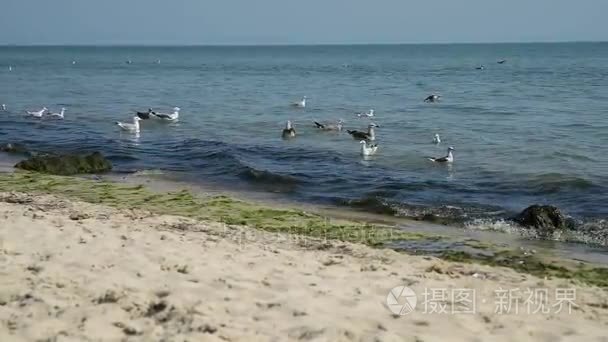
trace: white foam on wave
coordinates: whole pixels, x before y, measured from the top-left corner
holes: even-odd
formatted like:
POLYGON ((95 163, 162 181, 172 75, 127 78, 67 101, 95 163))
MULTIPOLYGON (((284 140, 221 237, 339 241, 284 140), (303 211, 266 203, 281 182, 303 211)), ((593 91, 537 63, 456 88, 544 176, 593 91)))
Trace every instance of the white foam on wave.
POLYGON ((166 173, 159 169, 151 169, 147 170, 141 170, 134 173, 131 175, 136 177, 139 176, 154 176, 163 175, 166 173))
MULTIPOLYGON (((506 220, 484 219, 477 219, 465 223, 465 227, 472 230, 500 232, 520 236, 527 239, 536 239, 557 241, 566 242, 572 242, 604 246, 608 246, 608 234, 603 234, 598 232, 599 228, 591 229, 585 227, 590 224, 594 227, 599 227, 603 221, 595 222, 578 226, 574 229, 556 230, 549 235, 540 233, 540 231, 533 228, 529 228, 523 227, 514 222, 506 220)), ((608 224, 608 221, 603 223, 608 224)))

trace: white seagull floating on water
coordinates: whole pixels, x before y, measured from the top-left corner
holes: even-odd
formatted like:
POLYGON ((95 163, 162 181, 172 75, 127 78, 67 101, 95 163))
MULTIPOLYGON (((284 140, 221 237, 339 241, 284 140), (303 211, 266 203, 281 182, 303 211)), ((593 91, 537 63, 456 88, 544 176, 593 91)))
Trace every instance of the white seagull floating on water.
POLYGON ((65 108, 61 108, 61 109, 60 113, 48 113, 49 116, 57 117, 61 119, 64 119, 65 108))
POLYGON ((304 96, 301 101, 296 102, 292 104, 292 106, 300 108, 305 108, 306 106, 306 102, 307 98, 308 97, 304 96))
POLYGON ((4 104, 1 105, 1 110, 4 111, 6 111, 6 105, 4 104))
POLYGON ((449 146, 447 152, 447 156, 439 158, 435 158, 431 157, 428 158, 430 161, 444 163, 452 163, 454 160, 453 151, 455 150, 454 147, 449 146))
POLYGON ((282 137, 283 139, 287 139, 296 137, 296 132, 292 125, 292 123, 289 119, 286 123, 286 125, 282 132, 282 137))
POLYGON ((123 130, 138 133, 140 132, 140 126, 139 121, 142 120, 138 117, 137 116, 133 117, 133 123, 128 123, 118 122, 117 120, 116 124, 123 130))
POLYGON ((41 110, 37 111, 26 111, 27 114, 38 118, 41 118, 48 109, 45 107, 44 106, 41 110))
POLYGON ((169 121, 177 121, 179 117, 179 113, 180 109, 179 107, 175 107, 173 108, 174 112, 172 113, 158 113, 152 112, 150 113, 150 117, 155 117, 162 120, 169 121))
POLYGON ((366 112, 362 112, 357 114, 358 117, 374 117, 374 109, 370 109, 370 110, 366 112))
POLYGON ((439 134, 435 134, 433 139, 433 143, 438 144, 442 143, 441 142, 441 140, 439 134))
POLYGON ((362 140, 360 141, 361 147, 361 155, 364 156, 369 156, 373 155, 377 152, 378 146, 377 144, 373 143, 367 144, 366 140, 362 140))

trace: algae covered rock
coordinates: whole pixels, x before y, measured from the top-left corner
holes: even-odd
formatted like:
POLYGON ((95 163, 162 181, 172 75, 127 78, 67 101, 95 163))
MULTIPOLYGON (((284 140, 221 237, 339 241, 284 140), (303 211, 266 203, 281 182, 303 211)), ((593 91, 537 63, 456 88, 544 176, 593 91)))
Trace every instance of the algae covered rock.
POLYGON ((535 228, 544 231, 549 231, 565 229, 567 228, 567 219, 560 210, 556 207, 548 205, 532 205, 524 210, 513 219, 524 227, 535 228))
POLYGON ((101 153, 96 152, 85 156, 73 154, 55 155, 42 155, 34 156, 15 165, 16 168, 48 174, 61 175, 72 175, 79 174, 102 173, 112 170, 112 163, 104 157, 101 153))

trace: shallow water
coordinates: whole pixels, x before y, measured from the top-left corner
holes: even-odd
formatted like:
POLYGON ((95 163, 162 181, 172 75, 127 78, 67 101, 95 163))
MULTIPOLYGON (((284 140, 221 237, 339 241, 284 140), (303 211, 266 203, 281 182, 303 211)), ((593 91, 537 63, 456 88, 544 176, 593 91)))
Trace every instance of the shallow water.
POLYGON ((36 150, 69 151, 101 150, 110 156, 119 172, 159 169, 174 178, 192 182, 219 184, 228 188, 279 193, 286 198, 315 203, 351 205, 351 201, 365 199, 394 209, 404 217, 431 212, 465 221, 488 217, 488 222, 509 216, 534 202, 551 203, 580 220, 596 222, 608 216, 608 156, 602 152, 608 139, 608 43, 579 44, 543 44, 262 47, 0 47, 0 103, 6 103, 9 111, 0 113, 0 142, 22 142, 36 150), (347 129, 363 129, 370 120, 357 118, 354 113, 374 108, 377 114, 379 154, 365 161, 359 155, 359 145, 346 134, 319 133, 312 126, 312 120, 346 119, 347 129), (167 111, 176 105, 182 108, 179 124, 164 125, 144 122, 140 136, 120 133, 113 122, 130 120, 134 110, 154 109, 167 111), (38 120, 24 117, 23 112, 44 106, 56 111, 65 106, 66 120, 38 120), (453 166, 433 165, 423 157, 443 155, 450 144, 457 149, 453 166), (281 140, 280 133, 287 118, 293 120, 299 137, 290 141, 281 140), (421 100, 434 91, 443 94, 442 102, 428 105, 421 100), (306 94, 309 98, 307 109, 299 110, 288 105, 306 94), (441 134, 443 142, 439 147, 431 143, 434 133, 441 134), (474 70, 478 64, 486 64, 484 71, 474 70), (505 57, 508 63, 500 65, 495 62, 505 57))

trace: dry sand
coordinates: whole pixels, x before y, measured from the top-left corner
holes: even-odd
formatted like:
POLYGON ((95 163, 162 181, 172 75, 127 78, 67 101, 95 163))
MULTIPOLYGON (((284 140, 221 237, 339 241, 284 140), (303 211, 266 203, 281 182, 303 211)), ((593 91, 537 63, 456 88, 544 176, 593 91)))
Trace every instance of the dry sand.
MULTIPOLYGON (((41 197, 0 193, 0 341, 288 341, 600 341, 608 341, 608 295, 605 290, 573 284, 566 280, 545 280, 517 273, 509 269, 447 262, 432 257, 414 256, 347 243, 312 241, 207 222, 196 222, 185 218, 153 215, 142 211, 125 211, 48 196, 41 197), (521 302, 520 313, 496 314, 496 289, 547 288, 550 294, 560 287, 576 289, 575 307, 572 312, 528 314, 521 302), (463 288, 476 290, 476 312, 468 314, 432 314, 423 312, 422 295, 424 288, 446 289, 463 288), (394 315, 387 309, 386 300, 389 289, 399 285, 408 285, 418 293, 418 308, 405 316, 394 315)), ((443 303, 451 307, 455 302, 448 297, 443 303)))

